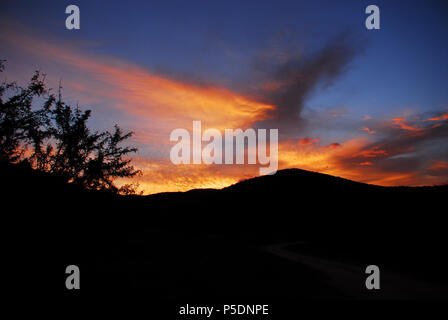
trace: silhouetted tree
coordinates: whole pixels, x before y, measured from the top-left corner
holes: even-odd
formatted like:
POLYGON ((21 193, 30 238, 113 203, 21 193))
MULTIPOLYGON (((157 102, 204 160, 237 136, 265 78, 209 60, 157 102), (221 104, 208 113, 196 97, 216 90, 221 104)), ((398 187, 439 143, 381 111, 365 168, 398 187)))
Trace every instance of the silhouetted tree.
MULTIPOLYGON (((58 99, 46 88, 44 75, 36 71, 27 87, 23 88, 14 83, 3 82, 0 86, 0 160, 11 162, 25 161, 37 169, 59 175, 69 182, 81 184, 89 189, 98 190, 107 190, 126 194, 135 193, 136 185, 130 184, 119 188, 114 185, 113 180, 117 178, 133 177, 141 173, 130 164, 131 160, 125 158, 128 154, 138 151, 133 147, 121 147, 121 143, 132 136, 132 132, 124 133, 116 124, 113 132, 91 132, 87 124, 91 111, 81 111, 78 107, 73 108, 62 101, 60 86, 58 99), (41 108, 36 110, 31 109, 35 97, 45 97, 44 102, 41 108), (9 92, 14 92, 4 99, 9 92)), ((0 61, 0 73, 4 68, 3 61, 0 61)))
MULTIPOLYGON (((46 115, 47 103, 45 103, 42 109, 37 111, 32 111, 32 102, 35 97, 39 97, 46 93, 44 78, 39 72, 35 72, 30 82, 26 88, 22 88, 14 82, 9 83, 5 82, 0 84, 0 160, 14 162, 18 160, 22 157, 25 150, 24 145, 37 142, 43 138, 39 125, 43 122, 46 115), (4 101, 3 96, 11 91, 11 95, 4 101)), ((4 70, 3 59, 0 63, 0 73, 4 70)))

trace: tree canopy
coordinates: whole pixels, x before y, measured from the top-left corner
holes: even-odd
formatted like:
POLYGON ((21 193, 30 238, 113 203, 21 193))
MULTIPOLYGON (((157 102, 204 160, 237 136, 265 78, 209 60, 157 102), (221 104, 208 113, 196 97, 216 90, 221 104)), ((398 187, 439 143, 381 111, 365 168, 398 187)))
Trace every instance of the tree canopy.
MULTIPOLYGON (((1 82, 0 87, 0 161, 14 163, 27 163, 36 169, 54 174, 63 177, 65 181, 77 183, 90 190, 108 190, 113 192, 126 194, 135 193, 136 184, 128 184, 118 188, 114 183, 115 178, 126 178, 133 177, 141 173, 132 166, 128 155, 137 151, 136 147, 122 146, 123 142, 132 136, 132 132, 124 133, 117 124, 112 131, 91 131, 87 124, 91 114, 90 110, 83 111, 77 107, 73 107, 62 101, 60 85, 57 98, 47 87, 45 81, 45 74, 36 71, 26 87, 22 87, 13 82, 1 82), (40 108, 34 105, 41 102, 40 108)), ((4 71, 4 61, 0 60, 0 72, 4 71)))

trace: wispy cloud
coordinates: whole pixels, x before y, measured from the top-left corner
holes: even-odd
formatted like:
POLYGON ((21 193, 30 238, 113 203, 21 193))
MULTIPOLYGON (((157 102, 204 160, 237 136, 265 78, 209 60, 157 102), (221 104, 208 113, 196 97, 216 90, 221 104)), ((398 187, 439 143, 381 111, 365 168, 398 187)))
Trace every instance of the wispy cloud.
POLYGON ((96 100, 103 98, 105 103, 109 103, 113 107, 138 116, 150 118, 152 123, 157 122, 168 128, 191 126, 192 120, 201 119, 205 127, 211 127, 220 129, 229 128, 246 128, 256 121, 268 119, 268 111, 273 110, 274 106, 263 103, 221 87, 200 85, 168 78, 160 75, 128 62, 104 56, 93 56, 85 54, 65 43, 51 43, 37 39, 22 32, 10 31, 0 33, 2 41, 25 51, 36 60, 50 60, 54 68, 50 70, 45 70, 46 73, 59 73, 64 70, 67 77, 63 82, 65 89, 78 93, 87 99, 94 96, 96 100))
POLYGON ((302 127, 303 121, 302 112, 305 106, 305 102, 317 88, 319 86, 328 87, 342 75, 348 68, 349 63, 353 60, 354 57, 362 51, 362 46, 356 46, 353 41, 349 41, 349 34, 342 34, 319 50, 306 55, 297 55, 289 57, 286 61, 281 60, 280 63, 267 61, 263 66, 259 68, 264 75, 261 79, 263 83, 259 88, 258 96, 264 101, 277 107, 269 112, 272 116, 272 119, 264 122, 259 126, 276 127, 282 128, 284 133, 289 132, 297 133, 302 127))

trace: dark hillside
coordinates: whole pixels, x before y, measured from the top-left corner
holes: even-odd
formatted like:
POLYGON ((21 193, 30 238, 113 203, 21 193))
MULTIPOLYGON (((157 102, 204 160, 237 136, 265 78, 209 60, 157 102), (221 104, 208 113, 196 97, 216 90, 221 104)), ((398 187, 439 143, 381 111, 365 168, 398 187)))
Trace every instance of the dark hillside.
POLYGON ((221 190, 194 190, 183 193, 167 193, 148 196, 120 196, 104 192, 85 191, 80 186, 64 183, 57 177, 17 165, 2 165, 0 173, 3 178, 0 190, 4 207, 3 215, 9 236, 8 248, 14 256, 12 267, 16 270, 25 270, 16 277, 19 282, 27 267, 38 262, 44 276, 40 279, 46 287, 64 291, 64 267, 70 264, 78 264, 83 271, 83 292, 118 292, 129 289, 150 290, 149 294, 172 299, 182 296, 230 296, 234 295, 251 296, 256 295, 313 298, 346 297, 344 290, 330 285, 320 272, 307 266, 270 253, 264 248, 281 245, 291 252, 354 265, 378 264, 388 270, 416 279, 444 285, 448 283, 446 276, 446 230, 444 205, 448 186, 413 188, 390 188, 368 185, 326 175, 295 169, 280 171, 276 174, 247 180, 221 190))

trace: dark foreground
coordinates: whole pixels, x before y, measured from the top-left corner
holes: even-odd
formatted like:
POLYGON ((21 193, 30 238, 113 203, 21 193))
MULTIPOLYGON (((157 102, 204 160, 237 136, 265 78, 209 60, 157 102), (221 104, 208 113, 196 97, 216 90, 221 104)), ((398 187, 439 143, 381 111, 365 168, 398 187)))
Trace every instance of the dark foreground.
POLYGON ((283 170, 274 175, 252 179, 222 190, 200 190, 143 197, 135 196, 118 196, 105 193, 84 191, 77 186, 63 184, 56 178, 24 168, 2 165, 1 172, 3 179, 1 188, 3 215, 8 236, 6 251, 12 255, 6 264, 13 269, 12 278, 17 287, 30 288, 28 275, 33 270, 40 276, 33 278, 31 289, 45 295, 70 298, 74 295, 85 298, 144 296, 152 301, 193 303, 198 302, 240 301, 258 303, 273 301, 302 301, 312 299, 448 299, 445 209, 448 187, 402 188, 388 188, 371 186, 325 175, 298 170, 283 170), (75 293, 65 288, 65 268, 72 264, 80 266, 82 289, 75 293), (379 265, 381 272, 381 289, 370 291, 365 288, 365 267, 370 264, 379 265))

